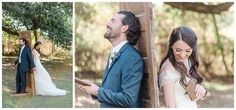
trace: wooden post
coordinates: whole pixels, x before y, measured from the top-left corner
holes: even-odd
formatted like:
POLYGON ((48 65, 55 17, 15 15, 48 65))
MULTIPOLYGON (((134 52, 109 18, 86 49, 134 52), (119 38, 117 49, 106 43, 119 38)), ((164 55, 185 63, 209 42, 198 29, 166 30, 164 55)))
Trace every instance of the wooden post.
POLYGON ((144 60, 145 66, 144 75, 141 88, 142 94, 142 106, 151 108, 158 107, 159 105, 159 97, 157 77, 157 73, 156 54, 154 38, 152 12, 152 3, 150 2, 122 2, 118 5, 120 5, 120 10, 125 10, 133 12, 136 16, 137 17, 139 18, 141 26, 141 30, 142 32, 140 40, 136 46, 136 47, 140 52, 141 53, 144 60))
MULTIPOLYGON (((34 75, 32 70, 32 66, 29 73, 28 72, 26 76, 27 78, 27 87, 26 88, 28 92, 32 93, 33 97, 35 94, 35 88, 34 79, 34 75)), ((31 31, 21 31, 20 33, 19 31, 19 36, 20 38, 24 38, 28 41, 29 45, 29 48, 32 49, 32 42, 31 31)))

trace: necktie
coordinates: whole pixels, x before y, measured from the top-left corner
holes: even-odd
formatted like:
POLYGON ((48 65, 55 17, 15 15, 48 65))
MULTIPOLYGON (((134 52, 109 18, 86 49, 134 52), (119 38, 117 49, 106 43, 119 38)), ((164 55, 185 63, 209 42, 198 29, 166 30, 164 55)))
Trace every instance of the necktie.
POLYGON ((112 55, 112 52, 109 57, 109 66, 108 67, 110 68, 112 61, 112 57, 111 59, 112 55))

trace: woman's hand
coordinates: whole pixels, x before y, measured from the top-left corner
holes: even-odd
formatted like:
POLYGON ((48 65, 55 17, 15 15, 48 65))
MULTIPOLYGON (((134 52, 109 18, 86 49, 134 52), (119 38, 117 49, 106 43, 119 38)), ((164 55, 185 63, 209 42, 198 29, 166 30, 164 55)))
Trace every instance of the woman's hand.
POLYGON ((195 88, 196 96, 197 97, 195 101, 198 101, 200 99, 204 98, 204 97, 206 94, 206 89, 201 85, 197 84, 195 88))

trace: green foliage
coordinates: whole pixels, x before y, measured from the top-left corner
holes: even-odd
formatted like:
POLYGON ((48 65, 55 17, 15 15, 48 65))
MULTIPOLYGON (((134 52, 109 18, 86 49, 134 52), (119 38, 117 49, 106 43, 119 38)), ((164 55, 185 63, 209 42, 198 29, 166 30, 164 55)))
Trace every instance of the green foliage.
POLYGON ((56 44, 59 45, 64 48, 69 50, 71 49, 72 39, 72 7, 72 3, 66 2, 59 2, 61 3, 54 2, 48 3, 50 2, 3 2, 2 6, 3 14, 3 26, 9 29, 14 32, 17 32, 27 30, 37 31, 56 44))
POLYGON ((18 36, 8 34, 5 32, 3 32, 2 35, 2 55, 16 56, 17 55, 18 47, 19 49, 18 40, 18 36))

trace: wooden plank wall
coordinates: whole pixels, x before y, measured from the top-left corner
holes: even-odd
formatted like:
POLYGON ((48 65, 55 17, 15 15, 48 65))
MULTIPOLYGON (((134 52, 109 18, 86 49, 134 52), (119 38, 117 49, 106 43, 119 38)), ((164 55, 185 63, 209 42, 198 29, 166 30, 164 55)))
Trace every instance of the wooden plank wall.
POLYGON ((136 46, 136 47, 140 52, 141 53, 145 63, 145 67, 143 80, 142 85, 142 106, 145 107, 151 108, 155 108, 159 106, 159 93, 157 81, 157 72, 156 55, 154 35, 153 26, 152 6, 152 3, 150 2, 123 2, 119 3, 120 10, 125 10, 133 12, 136 16, 137 17, 139 18, 141 26, 141 30, 142 32, 140 40, 136 46))

